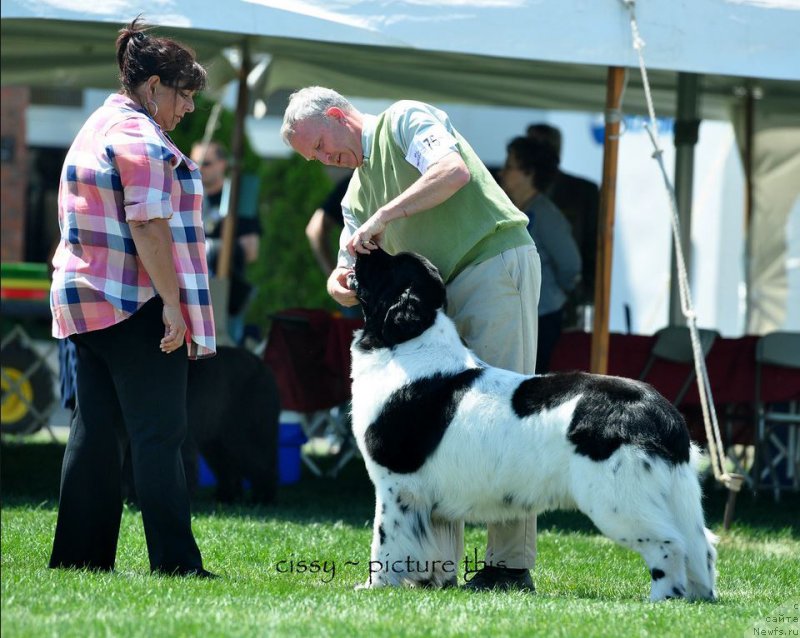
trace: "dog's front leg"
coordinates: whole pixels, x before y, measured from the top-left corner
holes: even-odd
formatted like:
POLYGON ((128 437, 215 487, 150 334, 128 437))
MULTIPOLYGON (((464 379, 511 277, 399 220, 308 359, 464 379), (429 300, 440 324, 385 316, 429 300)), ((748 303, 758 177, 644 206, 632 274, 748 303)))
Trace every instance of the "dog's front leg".
POLYGON ((452 534, 435 534, 431 519, 431 510, 411 494, 401 491, 396 484, 377 497, 369 577, 363 587, 370 588, 401 585, 438 587, 453 584, 457 563, 451 559, 452 543, 444 551, 439 542, 444 535, 450 538, 452 534))
POLYGON ((364 583, 356 586, 356 589, 376 588, 397 583, 391 583, 389 578, 390 574, 390 565, 384 555, 383 546, 386 536, 384 526, 384 520, 387 509, 386 503, 379 492, 376 491, 376 507, 373 526, 373 535, 371 548, 368 580, 364 583))

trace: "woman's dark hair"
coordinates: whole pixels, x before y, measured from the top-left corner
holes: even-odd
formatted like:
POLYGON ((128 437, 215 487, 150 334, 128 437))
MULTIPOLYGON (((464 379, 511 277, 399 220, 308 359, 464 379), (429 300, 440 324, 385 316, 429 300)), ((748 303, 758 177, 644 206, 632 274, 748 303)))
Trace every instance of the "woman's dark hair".
POLYGON ((196 61, 194 51, 171 39, 151 36, 145 33, 146 28, 140 21, 141 15, 121 30, 116 42, 118 65, 120 69, 120 81, 123 88, 130 92, 147 80, 150 76, 157 75, 163 84, 169 87, 193 91, 203 90, 207 85, 207 71, 196 61))
POLYGON ((507 146, 507 152, 515 158, 519 168, 524 172, 532 176, 533 186, 539 191, 546 191, 552 183, 558 173, 559 159, 557 153, 550 145, 544 142, 520 136, 513 139, 507 146))

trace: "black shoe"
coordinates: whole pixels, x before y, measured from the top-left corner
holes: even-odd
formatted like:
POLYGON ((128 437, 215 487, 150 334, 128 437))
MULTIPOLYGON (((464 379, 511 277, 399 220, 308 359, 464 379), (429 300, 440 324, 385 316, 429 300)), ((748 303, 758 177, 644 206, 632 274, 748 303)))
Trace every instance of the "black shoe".
POLYGON ((516 569, 493 566, 487 566, 471 574, 471 578, 465 583, 464 588, 471 591, 502 590, 514 590, 536 592, 530 573, 528 569, 516 569))

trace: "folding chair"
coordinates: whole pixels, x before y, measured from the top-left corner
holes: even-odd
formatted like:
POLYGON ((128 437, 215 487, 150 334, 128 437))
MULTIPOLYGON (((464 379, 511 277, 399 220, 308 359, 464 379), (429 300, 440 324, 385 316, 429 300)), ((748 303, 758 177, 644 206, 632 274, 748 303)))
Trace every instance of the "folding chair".
MULTIPOLYGON (((690 367, 672 402, 677 407, 679 406, 696 377, 692 347, 689 328, 682 326, 667 326, 656 333, 656 339, 649 356, 642 371, 639 376, 639 380, 646 381, 656 362, 660 360, 680 364, 688 364, 690 367)), ((702 354, 705 359, 719 334, 717 331, 706 329, 698 329, 702 354)))
POLYGON ((789 370, 800 371, 800 333, 775 332, 763 336, 757 341, 755 359, 755 414, 756 444, 753 477, 754 490, 771 489, 777 502, 780 498, 780 492, 800 489, 800 400, 800 386, 794 400, 778 403, 764 401, 764 384, 771 374, 786 374, 789 370))
POLYGON ((327 311, 318 309, 289 309, 274 315, 264 354, 264 361, 273 370, 279 390, 282 409, 298 412, 303 432, 310 441, 321 438, 334 439, 336 444, 330 452, 334 462, 327 470, 323 469, 311 446, 305 445, 301 450, 301 460, 317 476, 336 476, 357 451, 349 420, 350 380, 350 357, 349 348, 354 330, 363 326, 362 320, 336 317, 327 311))

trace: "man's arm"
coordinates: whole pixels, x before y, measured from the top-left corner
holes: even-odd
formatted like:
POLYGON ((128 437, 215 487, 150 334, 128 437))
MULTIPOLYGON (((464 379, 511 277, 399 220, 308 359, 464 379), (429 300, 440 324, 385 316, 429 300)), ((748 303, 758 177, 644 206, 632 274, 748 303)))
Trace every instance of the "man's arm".
POLYGON ((354 256, 356 252, 367 253, 371 250, 363 245, 366 243, 379 243, 387 224, 396 219, 412 216, 435 207, 451 197, 468 183, 471 178, 469 170, 458 152, 454 151, 445 155, 430 167, 418 180, 402 193, 379 209, 361 226, 353 233, 347 244, 347 251, 354 256))

